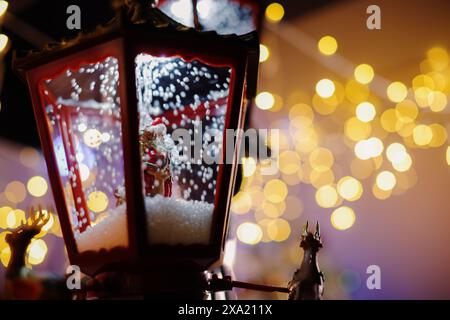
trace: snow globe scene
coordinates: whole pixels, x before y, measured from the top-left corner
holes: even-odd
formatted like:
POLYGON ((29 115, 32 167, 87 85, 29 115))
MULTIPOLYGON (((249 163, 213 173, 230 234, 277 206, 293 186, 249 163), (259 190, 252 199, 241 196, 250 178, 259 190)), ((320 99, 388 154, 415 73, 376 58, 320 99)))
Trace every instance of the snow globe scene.
POLYGON ((127 223, 125 214, 118 214, 116 209, 119 204, 125 208, 125 200, 119 197, 117 186, 124 186, 124 167, 122 143, 122 129, 118 88, 119 81, 118 60, 113 57, 108 57, 101 61, 84 64, 72 69, 67 69, 51 78, 42 80, 39 87, 52 139, 53 149, 57 162, 59 174, 64 189, 66 202, 79 252, 92 250, 109 249, 118 246, 128 247, 127 223), (104 223, 109 220, 115 220, 113 224, 104 223))
MULTIPOLYGON (((210 242, 217 182, 219 172, 231 74, 231 68, 211 66, 197 60, 186 61, 178 57, 156 57, 142 52, 135 59, 140 152, 142 169, 143 193, 146 212, 148 243, 152 245, 208 245, 210 242)), ((122 137, 121 105, 118 90, 119 81, 118 60, 112 56, 101 61, 83 64, 41 81, 40 92, 49 126, 60 178, 63 186, 78 252, 108 250, 118 247, 128 247, 128 232, 122 137)))
POLYGON ((156 57, 143 53, 135 58, 137 95, 140 120, 140 140, 142 160, 142 171, 147 219, 148 244, 184 245, 209 244, 217 181, 227 109, 231 68, 210 66, 197 60, 187 61, 177 57, 156 57))

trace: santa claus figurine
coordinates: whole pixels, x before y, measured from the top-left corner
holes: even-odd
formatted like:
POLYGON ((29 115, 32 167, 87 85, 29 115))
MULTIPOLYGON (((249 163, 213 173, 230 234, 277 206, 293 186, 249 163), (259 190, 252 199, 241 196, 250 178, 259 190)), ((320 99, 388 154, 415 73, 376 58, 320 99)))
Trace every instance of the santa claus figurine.
POLYGON ((171 170, 170 151, 167 146, 166 140, 166 127, 161 118, 155 118, 149 126, 148 125, 141 131, 140 140, 142 159, 144 171, 145 193, 146 196, 154 196, 158 194, 162 195, 166 197, 170 197, 172 193, 172 177, 171 170))

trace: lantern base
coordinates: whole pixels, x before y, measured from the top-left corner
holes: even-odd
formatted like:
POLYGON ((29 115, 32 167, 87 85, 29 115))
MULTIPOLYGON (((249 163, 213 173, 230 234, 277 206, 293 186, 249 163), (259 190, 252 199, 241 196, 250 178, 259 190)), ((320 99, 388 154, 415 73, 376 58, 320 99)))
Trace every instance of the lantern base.
POLYGON ((207 295, 205 290, 208 284, 206 272, 185 272, 173 270, 165 271, 159 271, 131 272, 107 272, 99 274, 89 282, 85 299, 115 299, 119 298, 126 299, 147 299, 170 300, 187 299, 202 300, 206 299, 207 295))

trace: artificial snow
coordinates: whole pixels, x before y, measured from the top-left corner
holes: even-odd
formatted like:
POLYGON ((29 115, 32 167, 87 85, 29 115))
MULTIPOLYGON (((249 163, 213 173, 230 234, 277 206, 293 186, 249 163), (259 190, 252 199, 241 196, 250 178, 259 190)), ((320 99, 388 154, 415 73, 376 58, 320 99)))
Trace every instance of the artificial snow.
MULTIPOLYGON (((159 195, 152 197, 146 197, 145 202, 146 207, 148 240, 150 244, 182 245, 203 244, 208 244, 210 239, 210 234, 214 205, 206 202, 196 201, 187 201, 182 199, 168 198, 159 195)), ((119 246, 128 247, 128 237, 126 213, 126 204, 122 204, 116 208, 110 210, 106 216, 96 224, 89 227, 82 233, 77 232, 75 236, 79 252, 92 250, 95 251, 102 249, 108 250, 119 246)))

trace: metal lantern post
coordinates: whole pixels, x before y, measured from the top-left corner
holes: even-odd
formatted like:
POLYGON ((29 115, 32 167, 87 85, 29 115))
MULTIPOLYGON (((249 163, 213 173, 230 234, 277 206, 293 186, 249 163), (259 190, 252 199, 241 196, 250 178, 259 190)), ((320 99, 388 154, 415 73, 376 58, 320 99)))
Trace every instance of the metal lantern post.
POLYGON ((177 23, 146 1, 130 1, 108 25, 70 41, 52 45, 16 61, 16 69, 26 77, 32 101, 42 146, 70 263, 79 266, 84 273, 98 278, 112 273, 121 274, 117 291, 123 294, 144 294, 182 292, 199 292, 205 271, 220 262, 228 221, 228 214, 236 170, 236 163, 223 163, 227 149, 225 130, 242 128, 245 117, 247 101, 255 96, 259 49, 256 33, 222 36, 214 32, 201 32, 177 23), (186 158, 183 152, 192 149, 182 144, 198 138, 201 142, 200 155, 211 144, 210 151, 219 159, 218 163, 206 163, 186 158))

